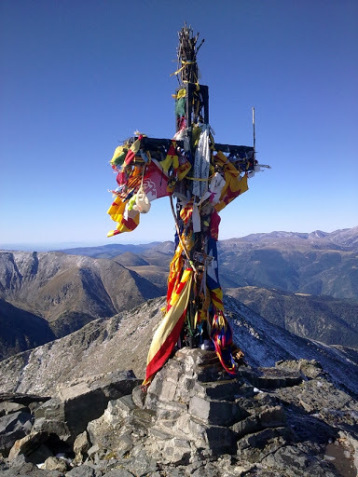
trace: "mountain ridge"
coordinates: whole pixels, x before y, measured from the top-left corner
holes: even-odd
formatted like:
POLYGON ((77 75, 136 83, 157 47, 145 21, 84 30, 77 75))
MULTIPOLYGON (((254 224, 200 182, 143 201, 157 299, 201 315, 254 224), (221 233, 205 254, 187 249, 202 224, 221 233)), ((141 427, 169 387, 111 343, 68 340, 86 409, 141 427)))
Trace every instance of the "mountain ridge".
POLYGON ((251 286, 231 289, 226 289, 226 293, 244 304, 271 323, 299 336, 320 341, 330 345, 343 345, 358 349, 358 324, 357 320, 358 300, 350 299, 336 299, 332 297, 288 293, 277 289, 268 289, 251 286))
MULTIPOLYGON (((291 232, 275 232, 248 237, 219 242, 220 281, 224 291, 236 297, 273 323, 306 338, 312 338, 330 344, 354 346, 358 332, 351 319, 358 307, 356 301, 346 302, 358 298, 358 267, 357 252, 352 251, 358 242, 358 227, 328 233, 317 231, 307 234, 299 234, 291 232), (324 299, 302 298, 298 307, 299 296, 293 294, 324 295, 335 297, 335 310, 330 309, 324 299), (260 297, 256 292, 256 304, 252 298, 254 288, 273 290, 274 299, 260 297), (284 293, 292 293, 284 303, 284 293), (294 316, 289 308, 296 310, 294 316), (347 317, 348 322, 341 321, 347 317)), ((112 258, 92 258, 93 249, 87 249, 88 255, 74 255, 63 252, 0 252, 0 298, 15 308, 10 312, 10 307, 0 309, 0 319, 14 317, 14 310, 37 327, 39 336, 44 336, 51 331, 57 339, 82 327, 94 319, 107 319, 123 310, 132 308, 149 299, 165 295, 169 265, 173 255, 174 244, 168 241, 163 243, 157 242, 140 246, 124 246, 117 244, 105 246, 105 250, 111 250, 112 258), (118 256, 118 247, 123 251, 118 256)), ((18 329, 8 329, 6 336, 0 337, 0 359, 38 344, 30 335, 24 322, 23 333, 18 329)), ((97 247, 94 253, 103 257, 103 247, 97 247)))
MULTIPOLYGON (((38 332, 40 336, 48 325, 56 338, 63 336, 83 326, 94 319, 101 318, 108 318, 119 312, 137 305, 151 298, 161 296, 163 292, 157 287, 135 272, 124 267, 115 261, 106 259, 94 259, 90 257, 68 255, 63 253, 55 252, 0 252, 0 298, 15 307, 44 320, 38 322, 38 332)), ((5 317, 4 309, 1 315, 5 317)), ((23 337, 21 342, 27 342, 23 337)))
MULTIPOLYGON (((311 232, 298 232, 276 231, 265 233, 255 233, 242 237, 219 240, 218 244, 243 243, 271 243, 277 240, 286 240, 290 242, 307 243, 318 245, 333 246, 350 250, 358 251, 358 226, 352 228, 338 229, 332 232, 325 232, 320 230, 316 230, 311 232)), ((141 253, 149 250, 156 249, 173 253, 174 249, 174 241, 165 241, 163 242, 157 241, 144 244, 110 244, 98 246, 64 248, 53 250, 64 252, 70 254, 83 254, 95 257, 99 254, 107 253, 106 258, 111 257, 126 252, 141 253)))
MULTIPOLYGON (((298 292, 319 295, 327 295, 339 298, 358 298, 358 226, 350 229, 342 229, 329 233, 318 231, 307 233, 285 232, 274 232, 263 234, 254 234, 244 237, 218 241, 218 249, 221 283, 223 288, 230 288, 242 286, 257 286, 265 288, 277 288, 294 293, 298 292)), ((142 249, 135 245, 131 252, 153 265, 160 265, 163 273, 163 265, 169 264, 174 251, 174 242, 167 241, 162 243, 148 244, 142 249)), ((92 256, 105 256, 119 260, 119 251, 123 246, 119 244, 113 244, 113 249, 88 248, 85 253, 92 256)), ((131 262, 127 259, 126 266, 135 270, 135 261, 131 262)), ((165 280, 163 275, 161 281, 155 283, 163 287, 165 280)), ((145 278, 145 268, 137 270, 145 278)), ((74 253, 77 249, 71 249, 63 252, 68 253, 74 253)))
MULTIPOLYGON (((130 311, 125 311, 107 320, 95 320, 78 330, 64 337, 30 350, 25 351, 2 361, 0 368, 0 392, 14 392, 42 394, 46 392, 54 393, 59 386, 69 380, 73 381, 85 375, 90 376, 103 374, 117 370, 132 370, 140 378, 144 378, 147 353, 154 331, 162 317, 161 308, 164 303, 164 298, 155 298, 130 311)), ((326 372, 330 374, 338 386, 358 395, 358 363, 352 359, 356 356, 343 348, 331 347, 313 340, 298 337, 270 323, 232 297, 225 297, 226 312, 233 329, 235 343, 245 352, 245 361, 251 366, 269 367, 281 360, 312 359, 318 361, 326 372)))

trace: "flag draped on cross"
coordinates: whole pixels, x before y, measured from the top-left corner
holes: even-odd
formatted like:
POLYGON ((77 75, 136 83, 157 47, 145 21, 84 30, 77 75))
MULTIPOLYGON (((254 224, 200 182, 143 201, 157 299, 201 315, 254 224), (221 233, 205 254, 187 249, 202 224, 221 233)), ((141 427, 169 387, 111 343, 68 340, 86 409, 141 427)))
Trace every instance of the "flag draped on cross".
POLYGON ((155 333, 148 353, 147 362, 146 375, 144 385, 149 384, 155 374, 165 363, 170 356, 179 338, 185 318, 190 295, 193 271, 190 267, 184 271, 180 280, 173 290, 168 301, 165 315, 155 333))

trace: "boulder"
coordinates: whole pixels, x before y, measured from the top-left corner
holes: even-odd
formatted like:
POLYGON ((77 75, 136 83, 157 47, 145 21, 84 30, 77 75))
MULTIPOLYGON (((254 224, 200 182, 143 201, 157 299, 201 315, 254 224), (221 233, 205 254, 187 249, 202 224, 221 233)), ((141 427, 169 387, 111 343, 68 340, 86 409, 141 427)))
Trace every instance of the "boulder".
POLYGON ((96 477, 100 475, 104 475, 102 473, 98 474, 97 474, 95 469, 93 467, 86 465, 81 465, 83 466, 73 468, 73 469, 66 473, 66 477, 96 477))
POLYGON ((109 402, 105 411, 101 417, 89 423, 87 429, 90 442, 99 449, 104 449, 107 456, 114 455, 117 457, 121 457, 128 453, 135 445, 137 441, 146 436, 152 420, 153 414, 150 410, 138 409, 130 395, 109 402))
POLYGON ((27 408, 24 408, 24 410, 19 410, 3 415, 0 419, 0 453, 7 455, 11 448, 17 440, 22 438, 31 431, 33 419, 33 417, 27 408))
POLYGON ((73 452, 75 453, 75 457, 74 462, 77 465, 82 464, 82 463, 85 459, 87 457, 87 453, 91 445, 89 440, 87 431, 84 431, 84 432, 78 435, 75 440, 73 444, 73 452))
MULTIPOLYGON (((93 377, 70 383, 67 386, 61 385, 59 389, 56 397, 46 402, 35 411, 35 426, 39 426, 38 420, 43 419, 47 422, 46 426, 50 426, 49 421, 60 423, 58 424, 62 429, 62 439, 68 434, 68 438, 72 443, 77 436, 86 430, 88 422, 100 417, 106 408, 109 401, 131 393, 133 388, 138 385, 140 381, 135 378, 134 374, 130 371, 119 371, 93 377)), ((40 425, 45 425, 42 420, 40 425)))
POLYGON ((56 470, 62 473, 66 472, 69 468, 67 462, 63 459, 52 456, 49 456, 45 461, 42 467, 40 468, 47 470, 56 470))

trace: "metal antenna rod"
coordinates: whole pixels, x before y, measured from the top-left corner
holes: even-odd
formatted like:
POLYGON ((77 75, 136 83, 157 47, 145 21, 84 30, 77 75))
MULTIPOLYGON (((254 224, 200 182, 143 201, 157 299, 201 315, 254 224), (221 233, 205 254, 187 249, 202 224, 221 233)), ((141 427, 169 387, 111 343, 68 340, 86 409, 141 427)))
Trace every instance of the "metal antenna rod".
POLYGON ((256 139, 255 122, 255 107, 252 107, 252 118, 253 136, 253 146, 254 152, 256 149, 256 139))

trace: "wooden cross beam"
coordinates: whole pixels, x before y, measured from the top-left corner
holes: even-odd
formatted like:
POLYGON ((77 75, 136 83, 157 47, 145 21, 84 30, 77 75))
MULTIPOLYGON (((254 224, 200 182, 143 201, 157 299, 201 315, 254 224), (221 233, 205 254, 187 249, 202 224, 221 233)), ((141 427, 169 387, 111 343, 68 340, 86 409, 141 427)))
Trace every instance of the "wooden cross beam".
MULTIPOLYGON (((185 90, 185 116, 176 115, 176 132, 180 131, 181 124, 185 122, 185 135, 189 142, 190 151, 193 152, 192 135, 192 126, 199 123, 209 125, 209 119, 208 86, 206 86, 190 83, 185 83, 182 88, 177 90, 177 96, 180 89, 185 90)), ((255 156, 255 146, 236 145, 217 143, 213 143, 212 148, 216 151, 220 151, 228 155, 228 161, 235 159, 235 163, 240 166, 241 171, 252 171, 257 163, 255 156)), ((166 156, 171 145, 174 139, 156 138, 152 138, 144 136, 141 141, 141 149, 148 152, 159 160, 166 156)), ((175 141, 177 147, 184 151, 186 147, 184 139, 179 139, 175 141)), ((128 139, 129 145, 139 138, 136 136, 128 139)))

